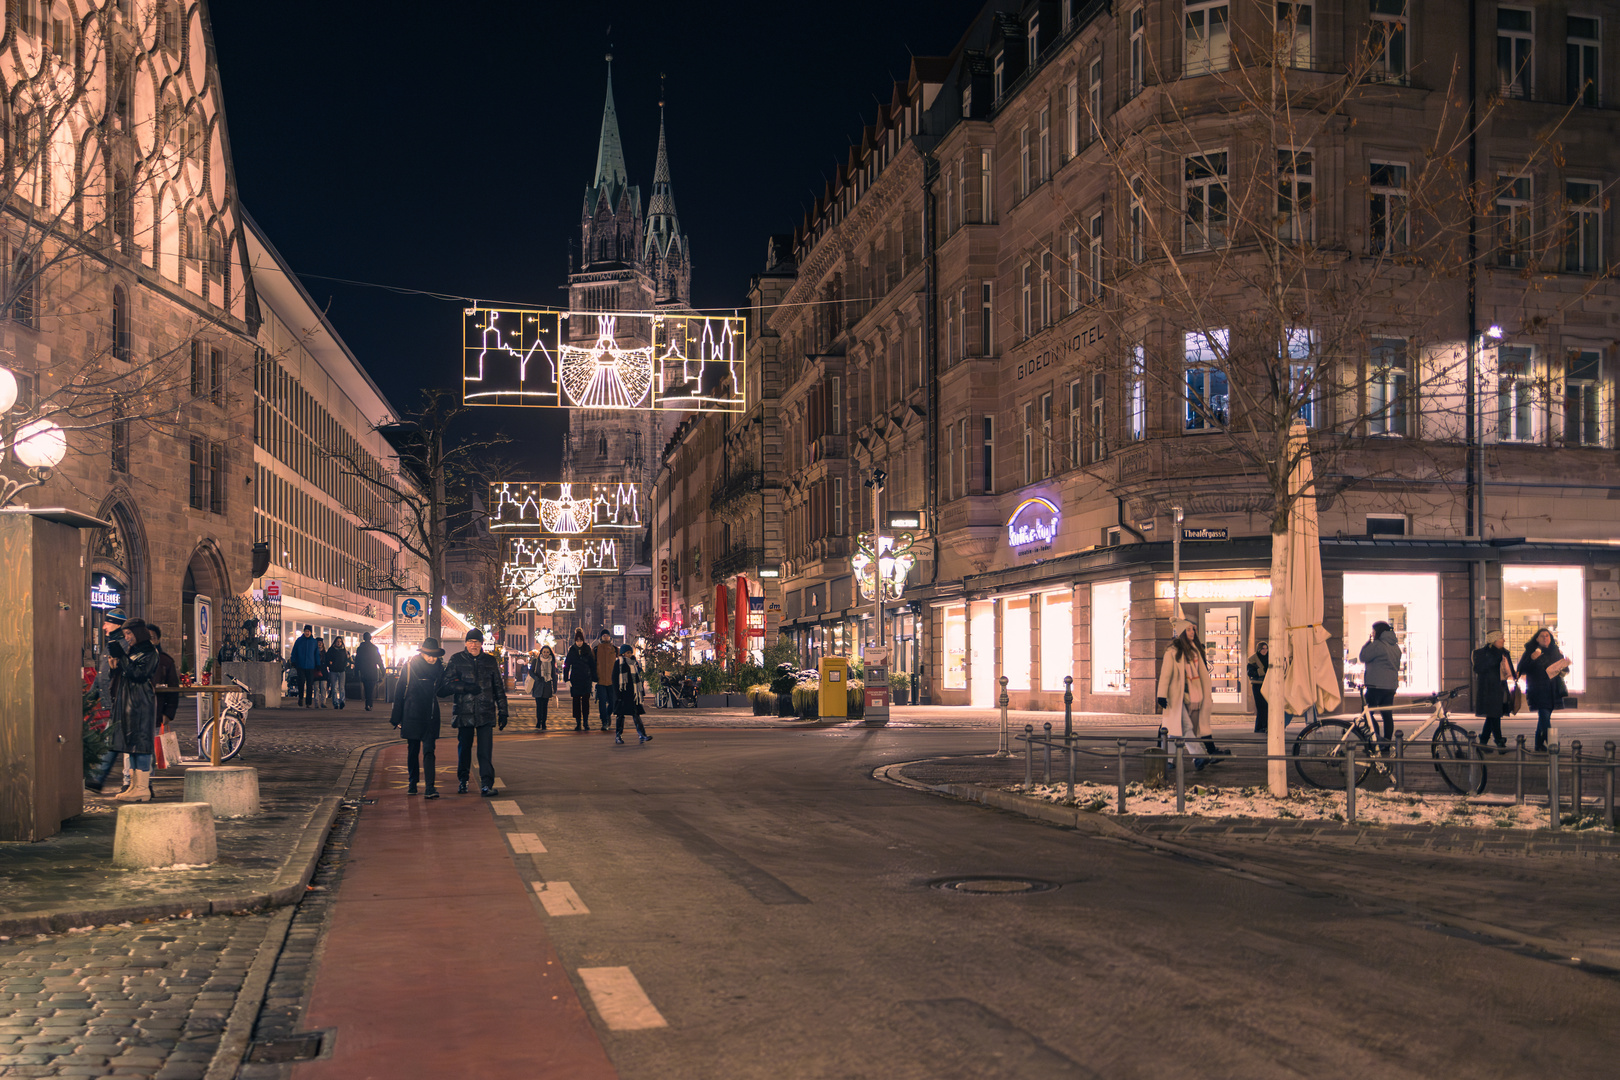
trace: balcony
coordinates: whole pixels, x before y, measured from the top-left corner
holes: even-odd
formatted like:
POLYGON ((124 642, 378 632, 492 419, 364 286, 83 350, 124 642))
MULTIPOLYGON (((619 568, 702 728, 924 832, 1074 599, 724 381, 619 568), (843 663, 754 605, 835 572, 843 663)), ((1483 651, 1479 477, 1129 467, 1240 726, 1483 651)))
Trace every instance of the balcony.
POLYGON ((756 468, 736 472, 717 481, 711 490, 710 511, 730 518, 738 513, 740 504, 750 496, 763 490, 764 473, 756 468))
POLYGON ((762 547, 734 546, 711 561, 710 569, 711 581, 717 583, 739 574, 753 574, 764 560, 765 553, 762 547))

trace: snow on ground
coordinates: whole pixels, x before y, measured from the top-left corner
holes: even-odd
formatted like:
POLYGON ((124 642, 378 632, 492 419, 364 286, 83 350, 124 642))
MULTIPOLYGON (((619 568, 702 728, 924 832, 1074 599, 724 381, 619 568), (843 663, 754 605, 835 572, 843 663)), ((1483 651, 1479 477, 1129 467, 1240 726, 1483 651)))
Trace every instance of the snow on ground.
MULTIPOLYGON (((1373 792, 1357 790, 1357 822, 1513 829, 1548 828, 1549 815, 1546 803, 1520 805, 1431 793, 1373 792)), ((1345 797, 1342 791, 1294 790, 1284 799, 1275 798, 1263 787, 1217 787, 1198 785, 1186 788, 1185 815, 1209 818, 1239 818, 1304 822, 1345 820, 1345 797)), ((1174 786, 1151 790, 1138 781, 1127 785, 1127 815, 1176 815, 1174 786)), ((1075 785, 1075 804, 1082 810, 1117 815, 1117 786, 1078 781, 1075 785)), ((1057 804, 1067 801, 1067 785, 1061 783, 1024 789, 1020 784, 1004 789, 1057 804)), ((1586 828, 1602 825, 1601 809, 1587 803, 1586 814, 1575 827, 1586 828)), ((1566 801, 1564 819, 1567 824, 1574 820, 1566 801)))

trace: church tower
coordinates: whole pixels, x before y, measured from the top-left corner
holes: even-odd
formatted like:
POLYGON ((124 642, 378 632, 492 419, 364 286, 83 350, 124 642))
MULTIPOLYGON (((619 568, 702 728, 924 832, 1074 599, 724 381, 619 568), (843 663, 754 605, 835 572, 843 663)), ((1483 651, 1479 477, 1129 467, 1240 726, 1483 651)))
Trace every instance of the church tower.
MULTIPOLYGON (((568 283, 571 317, 566 333, 571 343, 588 345, 596 339, 597 323, 591 312, 647 312, 656 308, 686 309, 690 296, 690 251, 674 209, 662 119, 652 199, 644 219, 640 186, 630 183, 616 114, 609 53, 606 97, 593 178, 584 193, 577 260, 571 257, 568 283)), ((641 485, 645 512, 660 453, 682 416, 637 410, 571 409, 561 478, 567 483, 635 482, 641 485)), ((632 640, 643 617, 651 611, 651 565, 645 533, 619 541, 619 574, 583 576, 576 619, 593 642, 599 629, 622 625, 632 640)), ((651 345, 634 320, 621 327, 616 339, 626 348, 651 345)), ((567 625, 568 615, 557 619, 559 637, 567 625)))

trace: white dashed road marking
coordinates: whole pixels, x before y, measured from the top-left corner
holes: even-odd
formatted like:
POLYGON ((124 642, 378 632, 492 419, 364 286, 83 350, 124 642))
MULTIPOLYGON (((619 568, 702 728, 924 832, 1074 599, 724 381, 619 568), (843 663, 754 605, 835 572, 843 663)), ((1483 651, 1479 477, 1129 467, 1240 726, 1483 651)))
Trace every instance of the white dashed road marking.
POLYGON ((531 883, 548 915, 554 917, 590 914, 589 910, 584 904, 572 886, 567 882, 535 882, 531 883))
POLYGON ((542 854, 548 851, 535 833, 507 833, 514 852, 520 854, 542 854))
POLYGON ((628 967, 579 968, 578 973, 589 992, 599 1015, 610 1030, 638 1030, 667 1027, 667 1022, 652 1003, 628 967))
POLYGON ((498 816, 522 816, 523 814, 516 800, 491 800, 490 805, 493 813, 498 816))

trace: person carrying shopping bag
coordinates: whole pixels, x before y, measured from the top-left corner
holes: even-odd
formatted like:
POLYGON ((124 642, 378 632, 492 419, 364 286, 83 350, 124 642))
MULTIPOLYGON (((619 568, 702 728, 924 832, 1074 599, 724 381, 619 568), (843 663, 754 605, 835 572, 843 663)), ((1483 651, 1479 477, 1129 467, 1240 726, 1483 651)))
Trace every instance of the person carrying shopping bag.
POLYGON ((1505 632, 1498 628, 1487 633, 1484 645, 1473 653, 1473 667, 1476 679, 1475 713, 1485 720, 1479 736, 1480 747, 1488 746, 1493 739, 1498 750, 1504 752, 1507 744, 1501 728, 1502 717, 1507 710, 1515 676, 1510 655, 1505 647, 1505 632))
POLYGON ((1517 668, 1518 672, 1526 678, 1526 702, 1537 711, 1537 724, 1534 737, 1535 752, 1546 752, 1552 710, 1563 706, 1563 673, 1569 668, 1569 662, 1560 651, 1550 629, 1542 626, 1526 645, 1517 668))
POLYGON ((1172 642, 1163 655, 1157 689, 1157 704, 1161 711, 1172 717, 1179 717, 1182 735, 1186 743, 1202 743, 1207 756, 1193 759, 1195 769, 1201 769, 1231 752, 1217 747, 1210 732, 1212 705, 1211 683, 1203 646, 1197 639, 1194 624, 1182 617, 1171 622, 1172 642))

